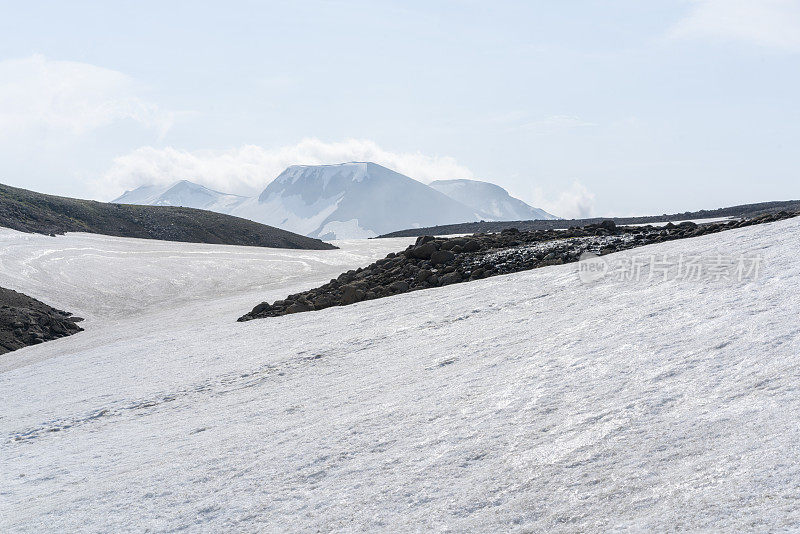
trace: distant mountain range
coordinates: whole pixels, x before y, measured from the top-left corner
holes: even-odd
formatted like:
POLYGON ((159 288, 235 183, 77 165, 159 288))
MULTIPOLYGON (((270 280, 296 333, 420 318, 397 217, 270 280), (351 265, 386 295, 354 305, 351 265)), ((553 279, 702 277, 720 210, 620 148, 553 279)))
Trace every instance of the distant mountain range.
POLYGON ((360 162, 332 165, 290 166, 268 185, 257 198, 222 193, 185 180, 166 186, 146 185, 125 193, 113 202, 125 204, 164 205, 199 208, 237 216, 324 240, 372 237, 401 229, 485 220, 556 219, 556 217, 510 196, 503 188, 490 183, 471 180, 443 180, 427 185, 374 163, 360 162))

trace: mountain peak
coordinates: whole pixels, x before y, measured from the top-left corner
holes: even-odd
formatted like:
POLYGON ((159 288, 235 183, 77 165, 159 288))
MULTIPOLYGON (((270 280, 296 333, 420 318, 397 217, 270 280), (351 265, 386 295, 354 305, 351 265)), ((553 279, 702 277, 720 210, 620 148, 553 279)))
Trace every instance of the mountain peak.
POLYGON ((428 184, 433 188, 481 213, 483 218, 489 220, 520 220, 543 219, 557 219, 557 217, 540 209, 529 205, 523 201, 513 197, 501 186, 488 182, 466 179, 454 179, 450 180, 437 180, 428 184))
POLYGON ((347 162, 338 164, 310 165, 292 165, 288 167, 272 182, 281 184, 290 183, 295 183, 299 181, 310 182, 322 182, 325 188, 332 180, 336 181, 349 180, 355 182, 359 182, 369 177, 376 172, 394 172, 373 162, 347 162))
POLYGON ((141 186, 131 191, 127 191, 121 196, 112 202, 116 203, 190 207, 225 212, 224 208, 228 208, 245 200, 247 197, 219 192, 202 185, 186 180, 180 180, 167 185, 147 185, 141 186))
POLYGON ((477 220, 473 210, 420 182, 382 166, 371 162, 350 162, 332 165, 295 165, 288 168, 266 187, 257 200, 265 209, 275 213, 288 212, 283 223, 288 227, 303 224, 306 235, 330 239, 347 236, 368 237, 383 233, 382 228, 428 226, 428 221, 477 220))
POLYGON ((481 220, 510 220, 549 219, 554 217, 510 196, 502 187, 474 180, 440 180, 428 185, 373 162, 355 161, 336 164, 289 166, 255 198, 224 194, 184 179, 167 186, 146 186, 127 192, 115 202, 125 203, 184 206, 218 211, 275 226, 306 235, 326 239, 364 238, 402 229, 481 220))

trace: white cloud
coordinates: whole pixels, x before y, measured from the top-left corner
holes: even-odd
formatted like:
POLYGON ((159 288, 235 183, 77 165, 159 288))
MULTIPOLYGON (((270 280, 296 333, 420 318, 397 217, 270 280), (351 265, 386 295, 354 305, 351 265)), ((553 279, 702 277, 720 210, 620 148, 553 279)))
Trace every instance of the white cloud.
POLYGON ((575 180, 570 188, 561 192, 555 200, 546 198, 540 189, 534 190, 534 200, 532 204, 552 214, 565 218, 586 218, 594 216, 595 195, 583 185, 575 180))
POLYGON ((694 4, 687 17, 677 23, 668 33, 669 37, 679 39, 709 39, 721 41, 740 41, 767 47, 796 51, 800 51, 800 0, 694 0, 694 4))
POLYGON ((329 164, 353 161, 372 161, 423 182, 429 182, 436 179, 474 178, 472 172, 450 157, 430 156, 418 152, 398 153, 385 150, 372 141, 354 139, 329 143, 309 137, 294 145, 270 149, 252 145, 226 151, 185 151, 169 147, 165 148, 142 147, 126 155, 116 158, 98 186, 105 195, 117 195, 123 190, 147 184, 167 184, 183 179, 189 180, 223 192, 246 194, 258 193, 290 164, 329 164))
POLYGON ((121 120, 132 120, 156 131, 161 137, 172 125, 172 115, 162 111, 155 105, 144 100, 136 95, 141 90, 133 79, 120 72, 80 62, 51 60, 39 54, 26 58, 0 61, 0 137, 13 135, 17 137, 26 134, 40 135, 52 132, 70 135, 79 135, 121 120))

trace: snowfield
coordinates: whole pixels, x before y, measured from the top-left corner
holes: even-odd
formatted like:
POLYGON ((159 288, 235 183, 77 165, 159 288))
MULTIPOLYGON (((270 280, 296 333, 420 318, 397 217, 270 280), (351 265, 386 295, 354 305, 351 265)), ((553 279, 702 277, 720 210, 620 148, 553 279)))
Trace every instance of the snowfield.
POLYGON ((575 264, 556 266, 314 312, 240 323, 234 319, 258 303, 319 284, 340 272, 407 246, 413 239, 344 242, 340 251, 289 251, 166 243, 75 234, 57 238, 0 232, 0 283, 87 318, 84 333, 6 354, 0 366, 0 531, 397 531, 800 530, 800 270, 795 245, 800 238, 800 218, 645 247, 654 254, 761 254, 765 262, 756 281, 579 282, 575 264))

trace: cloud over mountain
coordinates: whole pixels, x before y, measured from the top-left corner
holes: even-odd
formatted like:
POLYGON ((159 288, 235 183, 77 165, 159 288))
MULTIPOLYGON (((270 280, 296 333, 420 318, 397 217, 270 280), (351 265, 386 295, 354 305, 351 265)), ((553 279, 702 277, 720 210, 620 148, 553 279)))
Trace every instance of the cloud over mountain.
POLYGON ((255 145, 248 145, 233 149, 218 151, 189 151, 168 147, 164 148, 142 147, 126 155, 116 158, 100 184, 109 197, 123 189, 130 189, 145 184, 168 184, 184 179, 224 192, 249 195, 258 193, 271 181, 290 165, 315 165, 339 163, 343 161, 371 161, 394 169, 400 173, 425 183, 438 179, 473 178, 472 172, 451 157, 426 155, 419 152, 393 152, 383 149, 373 141, 353 139, 337 142, 327 142, 314 138, 307 138, 296 144, 269 149, 255 145))

